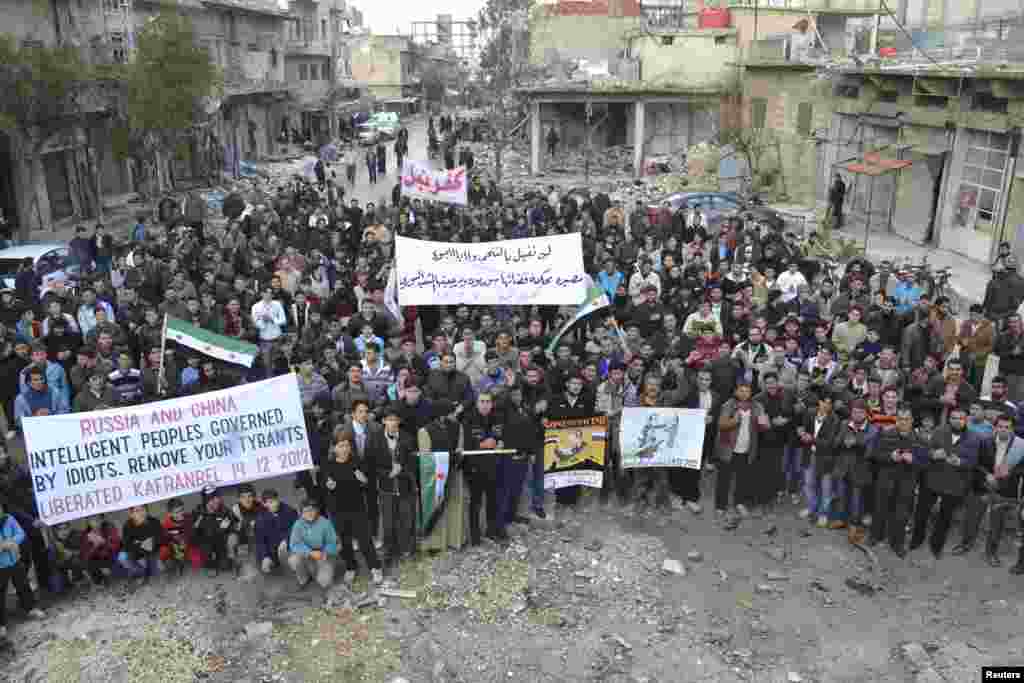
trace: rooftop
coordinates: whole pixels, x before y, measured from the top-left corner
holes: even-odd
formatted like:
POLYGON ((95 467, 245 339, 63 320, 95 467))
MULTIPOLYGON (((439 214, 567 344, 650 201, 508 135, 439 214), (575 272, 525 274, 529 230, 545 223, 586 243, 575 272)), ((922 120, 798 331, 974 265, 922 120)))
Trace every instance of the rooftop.
POLYGON ((273 0, 202 0, 203 4, 218 7, 229 8, 251 13, 280 17, 286 17, 290 14, 287 9, 283 9, 273 0))

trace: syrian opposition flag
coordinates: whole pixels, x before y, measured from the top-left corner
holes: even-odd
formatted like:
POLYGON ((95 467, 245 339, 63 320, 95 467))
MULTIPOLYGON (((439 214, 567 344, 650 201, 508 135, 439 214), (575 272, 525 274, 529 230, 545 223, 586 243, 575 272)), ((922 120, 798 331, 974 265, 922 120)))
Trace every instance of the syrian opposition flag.
POLYGON ((553 353, 563 335, 574 325, 578 322, 596 311, 612 305, 604 289, 596 285, 591 281, 586 297, 572 319, 565 324, 552 340, 547 350, 553 353))
POLYGON ((208 356, 224 361, 249 367, 251 367, 260 350, 257 345, 214 333, 170 316, 165 316, 164 333, 165 341, 169 340, 208 356))
POLYGON ((422 536, 429 536, 444 510, 446 498, 446 490, 450 468, 450 456, 448 452, 437 451, 429 453, 419 453, 419 463, 421 510, 419 521, 420 532, 422 536))
POLYGON ((392 265, 386 285, 384 295, 384 306, 393 318, 400 324, 404 323, 401 306, 399 305, 397 269, 394 263, 392 265))

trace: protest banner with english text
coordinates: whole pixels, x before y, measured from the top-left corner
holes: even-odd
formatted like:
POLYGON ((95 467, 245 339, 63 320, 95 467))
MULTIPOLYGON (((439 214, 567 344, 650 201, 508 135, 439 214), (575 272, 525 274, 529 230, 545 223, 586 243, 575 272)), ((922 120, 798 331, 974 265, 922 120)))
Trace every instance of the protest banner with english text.
POLYGON ((414 199, 423 199, 464 206, 468 205, 468 191, 469 179, 466 168, 461 166, 448 170, 434 168, 429 162, 403 159, 400 182, 402 195, 414 199))
POLYGON ((214 392, 128 407, 66 415, 24 418, 27 456, 40 520, 51 525, 197 492, 208 486, 224 486, 297 472, 313 467, 296 375, 292 374, 214 392))
POLYGON ((681 467, 701 470, 707 411, 698 409, 630 407, 623 409, 620 425, 620 445, 622 468, 669 467, 681 467))
POLYGON ((564 235, 474 243, 449 243, 418 240, 396 235, 395 246, 398 296, 400 305, 579 305, 586 295, 588 280, 583 266, 582 239, 579 233, 564 235))

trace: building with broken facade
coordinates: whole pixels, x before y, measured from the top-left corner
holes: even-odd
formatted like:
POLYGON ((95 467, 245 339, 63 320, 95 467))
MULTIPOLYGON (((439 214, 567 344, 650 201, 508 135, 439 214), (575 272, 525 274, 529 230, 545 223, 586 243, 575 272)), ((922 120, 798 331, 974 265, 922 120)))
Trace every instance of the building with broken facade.
POLYGON ((1006 40, 1020 27, 1019 15, 1007 15, 1006 3, 978 1, 962 7, 930 0, 909 0, 894 5, 896 19, 906 19, 906 26, 882 15, 866 24, 848 16, 845 48, 826 40, 810 53, 796 56, 784 49, 785 39, 761 39, 743 59, 743 96, 738 111, 743 123, 767 141, 766 166, 777 173, 771 180, 796 204, 822 209, 827 205, 829 183, 837 172, 847 181, 847 227, 854 231, 890 231, 915 243, 950 250, 982 263, 990 263, 1001 240, 1024 246, 1020 232, 1024 214, 1018 160, 1021 119, 1024 114, 1024 51, 1019 40, 1006 40))
MULTIPOLYGON (((180 179, 206 176, 212 163, 231 173, 239 161, 279 154, 282 150, 281 130, 293 128, 310 134, 324 100, 338 82, 342 98, 358 87, 349 73, 337 69, 337 63, 348 64, 343 47, 350 27, 361 23, 361 15, 340 0, 320 3, 304 0, 282 5, 270 0, 175 0, 174 10, 191 18, 197 39, 224 73, 224 90, 221 99, 210 103, 208 125, 186 147, 167 155, 167 176, 180 179)), ((13 222, 30 230, 54 230, 74 220, 97 217, 102 206, 122 204, 137 188, 136 168, 113 153, 110 127, 100 99, 95 106, 77 114, 62 131, 43 143, 39 156, 25 156, 30 143, 0 133, 0 207, 13 222)), ((78 48, 89 64, 123 63, 131 59, 138 28, 167 5, 159 0, 108 0, 85 4, 59 0, 44 7, 33 0, 12 0, 0 6, 0 25, 25 45, 69 45, 78 48)))
POLYGON ((846 17, 871 15, 879 10, 865 7, 864 0, 822 0, 813 8, 814 0, 781 3, 734 1, 725 8, 712 8, 697 4, 651 4, 629 0, 582 2, 563 0, 536 6, 530 24, 530 60, 536 64, 554 65, 550 78, 521 88, 531 105, 532 167, 536 173, 543 167, 542 143, 553 128, 561 143, 570 148, 591 144, 597 151, 621 144, 632 149, 631 167, 636 174, 642 174, 646 158, 665 155, 674 156, 699 143, 717 140, 722 130, 736 125, 734 113, 740 102, 744 62, 752 47, 766 36, 786 36, 778 45, 780 60, 790 53, 803 54, 812 51, 811 45, 824 34, 834 42, 844 43, 846 17), (793 25, 802 20, 811 28, 796 37, 793 25))
POLYGON ((437 43, 417 43, 408 35, 364 35, 353 41, 351 48, 352 72, 354 78, 365 85, 368 93, 375 98, 380 109, 402 113, 420 111, 426 106, 441 106, 446 90, 454 86, 461 71, 460 59, 450 44, 437 43))

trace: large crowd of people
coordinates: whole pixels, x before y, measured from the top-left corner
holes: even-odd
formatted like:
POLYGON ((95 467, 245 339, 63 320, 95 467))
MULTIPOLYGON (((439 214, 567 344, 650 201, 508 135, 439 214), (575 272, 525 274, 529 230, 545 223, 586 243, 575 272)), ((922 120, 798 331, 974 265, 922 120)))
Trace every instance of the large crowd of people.
MULTIPOLYGON (((960 322, 909 268, 855 258, 840 274, 805 256, 804 241, 745 215, 721 217, 702 208, 627 206, 603 194, 517 193, 478 183, 469 208, 393 198, 388 205, 344 200, 350 181, 325 173, 316 185, 294 178, 268 195, 265 204, 222 226, 182 221, 137 227, 130 242, 115 246, 101 228, 80 230, 70 246, 88 276, 73 290, 56 284, 42 293, 30 266, 0 296, 0 388, 11 443, 24 417, 90 411, 219 389, 294 371, 300 389, 315 468, 294 478, 301 505, 294 509, 276 489, 206 490, 193 512, 176 498, 156 509, 134 507, 120 528, 103 515, 47 529, 39 522, 27 469, 0 447, 0 596, 13 581, 22 609, 41 617, 28 576, 31 567, 40 591, 57 595, 80 583, 103 585, 114 578, 143 581, 161 571, 231 571, 248 561, 264 573, 290 570, 300 585, 331 586, 340 554, 344 583, 355 579, 360 551, 372 581, 380 584, 387 565, 416 553, 508 541, 507 527, 545 517, 544 420, 606 415, 613 435, 624 406, 684 407, 707 410, 702 469, 622 470, 616 440, 609 439, 603 490, 558 489, 554 502, 571 507, 587 496, 651 506, 680 505, 700 516, 705 487, 724 526, 750 516, 791 514, 870 546, 884 542, 900 557, 926 543, 938 558, 959 513, 956 555, 972 551, 986 510, 990 511, 983 555, 996 567, 1007 517, 1018 516, 1024 441, 1017 441, 1024 396, 1024 330, 1019 313, 1024 287, 1012 255, 998 261, 985 301, 960 322), (406 307, 396 320, 382 303, 396 234, 438 241, 473 242, 569 233, 582 233, 585 266, 612 304, 571 329, 552 351, 548 345, 574 311, 556 307, 406 307), (161 341, 165 313, 225 336, 258 343, 261 355, 251 369, 239 368, 161 341), (430 520, 419 519, 417 454, 448 450, 453 456, 444 507, 430 520), (508 453, 498 456, 459 454, 496 448, 508 453)), ((0 601, 0 629, 6 631, 6 611, 0 601)), ((1024 574, 1024 552, 1011 571, 1024 574)))

